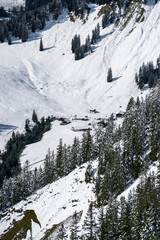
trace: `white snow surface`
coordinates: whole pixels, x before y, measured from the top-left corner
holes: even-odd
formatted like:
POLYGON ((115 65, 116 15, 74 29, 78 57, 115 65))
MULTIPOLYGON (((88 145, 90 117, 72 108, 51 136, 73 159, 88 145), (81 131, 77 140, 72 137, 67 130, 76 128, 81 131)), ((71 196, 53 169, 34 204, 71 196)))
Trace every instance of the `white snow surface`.
MULTIPOLYGON (((43 161, 39 162, 41 160, 45 159, 46 154, 47 154, 49 149, 52 151, 56 152, 57 147, 59 143, 59 140, 62 139, 63 143, 67 143, 67 145, 71 145, 75 136, 79 138, 81 138, 82 134, 82 132, 76 132, 76 133, 71 130, 71 126, 74 126, 74 121, 72 124, 61 126, 59 121, 54 121, 52 125, 52 126, 51 130, 45 133, 41 141, 38 142, 33 144, 28 145, 23 152, 21 156, 21 163, 22 167, 23 167, 27 159, 29 161, 29 165, 32 164, 34 165, 30 166, 30 169, 35 169, 36 166, 38 168, 41 164, 43 167, 43 161)), ((87 123, 84 123, 84 127, 85 125, 87 123)))
MULTIPOLYGON (((0 44, 0 79, 1 83, 0 94, 0 124, 2 124, 3 130, 0 125, 0 148, 2 149, 5 143, 15 128, 23 131, 25 118, 30 118, 34 108, 39 118, 46 115, 62 116, 72 119, 75 114, 79 117, 83 117, 89 114, 89 109, 97 109, 100 113, 96 116, 103 117, 108 116, 113 113, 124 111, 127 104, 131 96, 136 97, 141 94, 136 85, 134 79, 135 74, 143 62, 153 60, 155 64, 160 52, 159 44, 160 40, 160 1, 155 6, 151 4, 146 6, 145 21, 137 24, 133 18, 123 30, 116 28, 112 25, 108 28, 101 30, 101 39, 97 42, 93 53, 78 61, 74 61, 74 56, 71 52, 71 40, 75 34, 81 34, 81 42, 84 43, 85 39, 92 31, 99 21, 101 26, 101 17, 97 19, 97 12, 101 8, 91 4, 92 10, 86 23, 84 25, 81 20, 77 19, 75 23, 69 20, 67 11, 64 11, 60 18, 55 22, 52 21, 48 22, 44 31, 39 31, 34 34, 30 33, 29 40, 25 43, 21 43, 20 40, 14 39, 12 45, 8 46, 7 42, 0 44), (112 83, 107 83, 106 78, 109 66, 112 68, 114 80, 112 83), (42 52, 39 51, 39 44, 41 36, 45 50, 42 52)), ((42 226, 41 229, 38 224, 33 223, 33 228, 32 237, 39 240, 44 235, 45 231, 74 213, 74 210, 86 212, 88 207, 88 200, 94 200, 93 188, 92 184, 86 185, 84 181, 85 168, 78 168, 66 177, 59 180, 38 191, 32 196, 14 206, 17 209, 23 208, 21 210, 34 209, 42 226), (74 207, 71 200, 78 199, 78 204, 74 207)), ((44 135, 42 141, 37 143, 28 145, 23 152, 21 158, 22 166, 27 159, 31 162, 29 163, 34 163, 44 158, 49 148, 55 151, 60 138, 62 138, 64 143, 71 144, 75 135, 81 137, 81 133, 75 133, 70 130, 75 123, 64 126, 60 126, 56 120, 52 125, 52 129, 44 135)), ((12 223, 13 219, 21 219, 20 213, 8 211, 7 217, 0 219, 0 233, 4 232, 12 223)), ((98 162, 95 162, 95 169, 98 162)), ((122 194, 127 195, 128 191, 122 194)))
MULTIPOLYGON (((85 25, 78 18, 75 23, 70 21, 66 10, 56 22, 51 21, 47 23, 44 31, 39 31, 33 34, 30 32, 28 41, 22 44, 20 40, 14 39, 12 45, 8 46, 7 42, 0 44, 0 79, 1 83, 0 94, 0 123, 14 125, 21 129, 23 128, 25 119, 30 117, 34 108, 39 117, 50 115, 58 115, 70 117, 76 114, 80 116, 88 115, 89 109, 95 108, 104 116, 120 110, 125 111, 126 104, 131 96, 135 97, 140 94, 134 80, 135 73, 143 63, 152 60, 155 62, 159 54, 160 26, 160 1, 155 6, 149 5, 146 7, 145 22, 135 24, 135 19, 131 20, 123 31, 118 28, 113 28, 113 25, 105 29, 101 29, 101 38, 95 46, 94 53, 90 54, 83 59, 75 61, 74 56, 71 52, 71 40, 75 34, 80 34, 82 44, 98 23, 101 25, 101 19, 96 16, 100 8, 93 4, 91 13, 85 25), (112 67, 114 80, 111 84, 106 81, 108 67, 112 67), (40 37, 42 37, 45 50, 41 53, 39 50, 40 37)), ((0 139, 0 146, 4 146, 5 138, 0 139)))

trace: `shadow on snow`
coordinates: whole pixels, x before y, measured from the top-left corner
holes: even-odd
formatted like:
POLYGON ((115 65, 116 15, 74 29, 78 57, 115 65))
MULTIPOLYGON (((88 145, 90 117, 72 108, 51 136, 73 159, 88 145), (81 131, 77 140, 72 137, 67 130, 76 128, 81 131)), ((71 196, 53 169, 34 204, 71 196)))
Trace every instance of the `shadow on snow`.
POLYGON ((1 133, 7 130, 14 130, 18 127, 12 125, 0 124, 0 136, 1 134, 1 133))

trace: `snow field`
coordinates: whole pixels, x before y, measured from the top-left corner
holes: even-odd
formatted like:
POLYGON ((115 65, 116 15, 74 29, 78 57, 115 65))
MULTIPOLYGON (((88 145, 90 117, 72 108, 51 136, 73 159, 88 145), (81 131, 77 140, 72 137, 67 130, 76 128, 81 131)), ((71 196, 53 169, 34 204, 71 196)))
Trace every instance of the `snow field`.
POLYGON ((151 6, 147 6, 146 18, 144 22, 137 24, 132 19, 123 31, 118 28, 114 29, 112 25, 108 28, 101 30, 101 38, 95 46, 94 53, 90 54, 83 59, 75 61, 74 56, 71 52, 71 40, 75 34, 80 34, 82 44, 85 40, 99 22, 101 26, 101 17, 97 19, 97 14, 100 8, 92 4, 92 11, 87 21, 84 25, 81 20, 77 19, 75 23, 70 21, 66 10, 56 22, 52 21, 48 22, 44 31, 38 31, 34 34, 30 32, 29 39, 26 43, 21 43, 18 39, 13 40, 13 44, 9 47, 7 43, 0 44, 0 50, 1 54, 0 61, 1 78, 0 101, 0 123, 15 125, 21 129, 24 125, 25 118, 30 118, 34 108, 39 117, 50 115, 72 116, 76 114, 81 116, 88 115, 89 109, 94 108, 100 111, 102 117, 120 110, 120 106, 122 106, 121 110, 125 111, 126 104, 131 96, 136 97, 140 93, 134 81, 135 72, 137 71, 142 63, 151 60, 155 61, 158 56, 158 47, 160 36, 160 19, 159 17, 160 7, 159 1, 155 7, 151 6), (112 68, 114 80, 112 83, 106 83, 107 72, 109 67, 112 68), (45 51, 39 52, 39 44, 41 35, 45 51))

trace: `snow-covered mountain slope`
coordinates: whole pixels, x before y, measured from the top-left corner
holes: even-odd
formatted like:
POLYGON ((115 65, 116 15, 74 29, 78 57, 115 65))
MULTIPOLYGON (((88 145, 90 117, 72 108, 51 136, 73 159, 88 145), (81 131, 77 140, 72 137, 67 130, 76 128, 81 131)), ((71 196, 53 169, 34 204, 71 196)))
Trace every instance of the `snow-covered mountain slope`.
MULTIPOLYGON (((32 227, 32 239, 36 240, 40 240, 45 234, 47 230, 52 228, 55 225, 65 221, 68 217, 73 215, 76 210, 78 214, 80 211, 82 214, 80 225, 82 224, 90 201, 94 201, 95 197, 93 193, 93 188, 94 184, 86 184, 84 180, 85 173, 87 164, 85 164, 75 170, 67 176, 53 183, 48 185, 42 189, 38 191, 32 196, 21 202, 17 204, 11 209, 1 218, 0 225, 0 234, 13 227, 14 222, 20 221, 24 216, 26 210, 34 211, 34 213, 38 220, 40 224, 34 221, 34 217, 30 219, 32 227)), ((30 239, 31 233, 27 228, 27 239, 30 239)), ((97 162, 93 162, 93 169, 97 169, 97 162)), ((5 236, 9 239, 10 234, 5 236)))
POLYGON ((117 200, 120 201, 121 197, 126 197, 124 198, 128 199, 129 193, 135 190, 136 190, 137 186, 140 184, 141 180, 145 178, 145 176, 146 174, 146 176, 150 176, 152 174, 156 175, 158 170, 159 162, 157 161, 158 162, 153 162, 155 163, 151 165, 145 174, 145 175, 144 175, 140 175, 140 177, 135 180, 130 186, 117 197, 117 200))
MULTIPOLYGON (((155 5, 151 4, 145 7, 146 11, 144 21, 136 24, 135 15, 122 30, 122 24, 118 27, 111 26, 105 29, 101 29, 101 38, 95 46, 94 52, 88 55, 83 60, 75 61, 74 56, 71 52, 71 40, 75 34, 80 34, 82 44, 84 43, 86 36, 92 32, 99 21, 101 26, 101 17, 96 16, 102 6, 91 5, 92 10, 85 24, 79 18, 74 22, 70 21, 67 11, 64 11, 56 22, 51 21, 47 23, 45 30, 34 33, 30 33, 29 39, 26 43, 22 43, 18 40, 14 39, 13 43, 10 47, 6 42, 0 45, 0 69, 1 73, 0 78, 1 82, 0 95, 0 123, 5 125, 0 125, 0 149, 3 149, 7 140, 15 129, 22 131, 24 128, 24 122, 26 118, 30 118, 34 108, 39 116, 56 115, 69 117, 89 115, 89 109, 95 108, 100 112, 96 117, 103 117, 119 110, 125 110, 126 105, 130 97, 139 95, 140 91, 135 83, 134 79, 135 73, 143 63, 151 60, 155 61, 159 54, 160 24, 160 1, 155 5), (111 84, 106 82, 108 67, 112 68, 114 80, 111 84), (39 52, 39 42, 42 35, 45 51, 39 52)), ((70 125, 69 128, 60 127, 55 130, 56 134, 47 133, 44 142, 27 147, 22 156, 22 164, 27 159, 32 163, 43 159, 47 152, 47 149, 55 150, 61 136, 66 135, 65 143, 69 145, 75 135, 70 130, 70 125)))
MULTIPOLYGON (((75 34, 80 34, 82 43, 84 43, 86 36, 92 32, 98 22, 101 23, 101 18, 96 17, 100 7, 92 5, 92 12, 84 25, 81 20, 77 19, 76 22, 71 22, 65 10, 57 22, 48 22, 44 31, 31 34, 27 43, 22 43, 16 38, 11 46, 6 43, 0 44, 0 78, 1 82, 0 95, 0 123, 6 124, 6 132, 4 124, 1 134, 0 142, 2 146, 11 132, 17 127, 23 129, 25 119, 31 116, 33 109, 35 109, 39 117, 48 115, 54 115, 65 116, 71 118, 76 114, 79 116, 89 115, 89 109, 95 108, 100 112, 98 116, 105 116, 120 109, 124 110, 128 101, 131 96, 137 97, 140 93, 134 81, 135 73, 143 63, 152 60, 155 62, 159 54, 160 26, 160 1, 155 6, 151 4, 145 7, 146 9, 144 22, 139 23, 135 23, 135 18, 131 19, 123 30, 119 27, 112 26, 101 31, 101 39, 97 42, 93 53, 78 61, 74 61, 74 56, 71 52, 71 40, 75 34), (112 83, 107 83, 106 78, 108 67, 112 68, 114 80, 112 83), (45 51, 39 52, 39 40, 42 35, 45 51)), ((78 212, 83 211, 82 221, 88 207, 89 201, 94 200, 93 185, 84 183, 84 177, 86 166, 80 167, 67 176, 53 183, 38 191, 32 196, 17 204, 6 213, 1 220, 0 225, 0 233, 5 232, 8 228, 13 226, 14 220, 21 220, 24 216, 26 210, 34 210, 40 225, 32 221, 32 235, 33 239, 41 239, 47 230, 65 220, 74 213, 75 209, 78 212)), ((32 164, 44 158, 49 147, 54 151, 61 137, 65 143, 70 144, 75 135, 82 136, 78 133, 71 132, 71 125, 63 126, 59 126, 59 123, 54 122, 51 131, 47 132, 41 142, 27 146, 21 157, 22 165, 27 158, 32 164)), ((131 186, 130 190, 138 184, 139 180, 131 186)), ((29 230, 27 234, 28 240, 30 237, 29 230)), ((121 196, 128 195, 125 191, 121 196)), ((96 162, 94 162, 94 168, 96 168, 96 162)))
MULTIPOLYGON (((94 187, 93 183, 86 184, 84 180, 87 163, 86 163, 79 167, 67 176, 56 181, 39 190, 34 194, 26 199, 27 200, 22 201, 6 211, 1 217, 0 224, 0 234, 2 234, 2 239, 11 239, 12 230, 14 227, 14 234, 17 229, 21 229, 14 224, 17 223, 23 230, 21 237, 21 239, 30 239, 32 233, 32 239, 38 240, 43 239, 47 239, 45 236, 51 237, 51 239, 57 239, 56 235, 58 227, 63 222, 69 234, 69 227, 71 224, 71 218, 75 211, 80 214, 81 218, 79 224, 80 230, 83 225, 84 220, 88 209, 89 204, 91 201, 95 202, 94 187), (25 221, 25 226, 22 221, 25 217, 28 210, 28 217, 25 221), (26 221, 31 224, 31 232, 29 228, 26 228, 30 225, 26 223, 26 221)), ((128 188, 117 197, 118 202, 122 196, 127 199, 130 192, 137 188, 137 187, 144 175, 142 175, 131 184, 129 188, 128 188)), ((153 166, 152 164, 147 172, 148 177, 152 173, 157 173, 158 161, 153 166)), ((92 165, 94 173, 96 174, 97 165, 97 161, 93 161, 92 165)))
POLYGON ((101 23, 101 18, 96 17, 100 7, 92 6, 92 12, 84 25, 81 20, 76 20, 76 23, 70 21, 66 12, 64 12, 57 22, 48 22, 44 31, 31 34, 28 40, 25 44, 16 39, 10 47, 7 43, 0 44, 0 50, 1 54, 0 61, 1 80, 0 99, 0 122, 2 123, 20 126, 26 118, 31 116, 33 109, 36 109, 39 116, 50 114, 57 114, 69 116, 75 114, 82 115, 87 114, 90 108, 96 108, 100 111, 102 116, 118 111, 120 106, 125 107, 130 97, 140 94, 134 81, 134 76, 140 65, 144 62, 151 60, 155 61, 159 54, 160 22, 160 4, 159 2, 154 6, 147 6, 144 22, 135 24, 134 19, 130 21, 123 31, 112 26, 101 31, 101 38, 95 47, 94 53, 90 54, 83 59, 78 61, 74 61, 74 56, 71 52, 71 40, 75 34, 80 34, 83 44, 86 37, 95 27, 98 22, 101 23), (111 84, 106 82, 107 69, 112 66, 114 80, 111 84), (39 52, 39 40, 42 35, 45 51, 39 52))

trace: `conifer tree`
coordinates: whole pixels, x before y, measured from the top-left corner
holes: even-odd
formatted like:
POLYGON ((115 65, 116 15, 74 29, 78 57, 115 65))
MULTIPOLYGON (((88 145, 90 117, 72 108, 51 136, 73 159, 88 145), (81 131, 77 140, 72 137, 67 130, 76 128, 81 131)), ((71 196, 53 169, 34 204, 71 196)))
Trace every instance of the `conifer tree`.
POLYGON ((34 123, 38 123, 38 118, 36 113, 34 109, 32 115, 32 120, 34 123))
POLYGON ((98 22, 97 25, 95 29, 95 33, 96 41, 100 36, 100 26, 98 22))
POLYGON ((83 134, 81 149, 82 159, 83 164, 84 163, 87 162, 91 160, 94 160, 92 159, 93 155, 93 143, 92 138, 90 132, 91 131, 86 131, 88 132, 83 134))
POLYGON ((157 59, 157 67, 158 79, 160 79, 160 55, 157 59))
POLYGON ((75 166, 78 166, 82 164, 82 161, 80 151, 80 144, 79 139, 75 137, 71 148, 70 164, 70 169, 71 171, 77 167, 75 166))
POLYGON ((21 38, 22 42, 26 42, 28 38, 28 28, 26 24, 27 23, 23 23, 22 27, 21 28, 21 38))
POLYGON ((42 51, 43 51, 43 46, 42 37, 40 40, 40 45, 39 50, 42 51))
MULTIPOLYGON (((63 169, 62 169, 64 177, 65 176, 70 173, 71 170, 70 167, 71 162, 70 164, 71 155, 70 150, 70 146, 67 147, 65 143, 62 149, 62 165, 63 169)), ((74 168, 75 170, 75 167, 74 168)))
POLYGON ((80 35, 78 35, 76 34, 72 40, 72 44, 71 47, 72 53, 75 53, 77 49, 79 49, 81 46, 80 35))
POLYGON ((79 60, 83 58, 84 58, 84 46, 80 46, 79 48, 76 48, 75 53, 75 60, 79 60))
POLYGON ((11 45, 12 44, 11 35, 9 33, 8 38, 8 45, 11 45))
POLYGON ((56 172, 54 160, 54 152, 51 153, 50 149, 48 149, 48 152, 45 159, 44 164, 44 180, 45 184, 51 183, 52 181, 56 179, 55 172, 56 172))
POLYGON ((5 38, 4 28, 2 24, 0 26, 0 39, 1 43, 3 43, 5 38))
POLYGON ((98 219, 98 238, 99 240, 103 240, 106 239, 106 233, 105 218, 104 210, 103 205, 100 209, 100 213, 98 219))
POLYGON ((55 160, 55 165, 58 178, 59 177, 63 177, 64 175, 64 167, 63 163, 64 165, 63 160, 63 150, 62 139, 60 139, 59 144, 57 150, 57 152, 55 160))
POLYGON ((63 224, 61 224, 61 225, 58 232, 58 237, 57 235, 58 239, 59 240, 67 240, 68 238, 68 234, 67 236, 65 228, 63 224))
POLYGON ((106 8, 105 11, 105 13, 103 17, 102 18, 102 27, 103 29, 107 27, 109 24, 109 17, 110 13, 109 8, 106 8))
POLYGON ((72 223, 71 232, 70 236, 70 240, 78 240, 79 238, 78 233, 80 232, 78 224, 79 220, 79 218, 77 212, 75 212, 73 216, 72 223))
POLYGON ((91 45, 90 36, 88 35, 85 42, 85 52, 87 52, 91 50, 91 45))
POLYGON ((85 174, 85 181, 86 183, 90 183, 92 179, 93 175, 93 171, 91 161, 89 161, 85 174))
POLYGON ((30 130, 29 123, 30 123, 29 119, 26 119, 25 126, 25 130, 27 133, 31 131, 30 130))
POLYGON ((138 74, 136 72, 135 77, 135 81, 138 85, 139 81, 138 78, 138 74))
POLYGON ((91 202, 88 209, 85 221, 84 222, 83 228, 85 232, 85 238, 86 236, 88 240, 96 240, 97 234, 97 225, 95 219, 95 213, 94 209, 93 202, 91 202))
POLYGON ((120 227, 119 225, 120 231, 120 237, 121 239, 125 239, 128 240, 133 239, 132 230, 132 220, 133 222, 132 216, 131 207, 129 202, 126 202, 124 197, 122 197, 121 199, 121 203, 120 207, 121 205, 120 220, 120 227))
POLYGON ((107 78, 107 82, 112 82, 113 79, 112 74, 112 69, 110 67, 108 70, 107 78))
POLYGON ((106 210, 105 219, 105 239, 107 240, 114 239, 112 240, 117 240, 119 235, 119 225, 118 216, 119 208, 119 204, 115 199, 114 201, 110 201, 106 210))
POLYGON ((96 35, 95 30, 92 30, 91 44, 95 44, 96 42, 96 35))
POLYGON ((36 26, 35 15, 33 15, 31 21, 31 31, 34 33, 36 30, 36 26))

